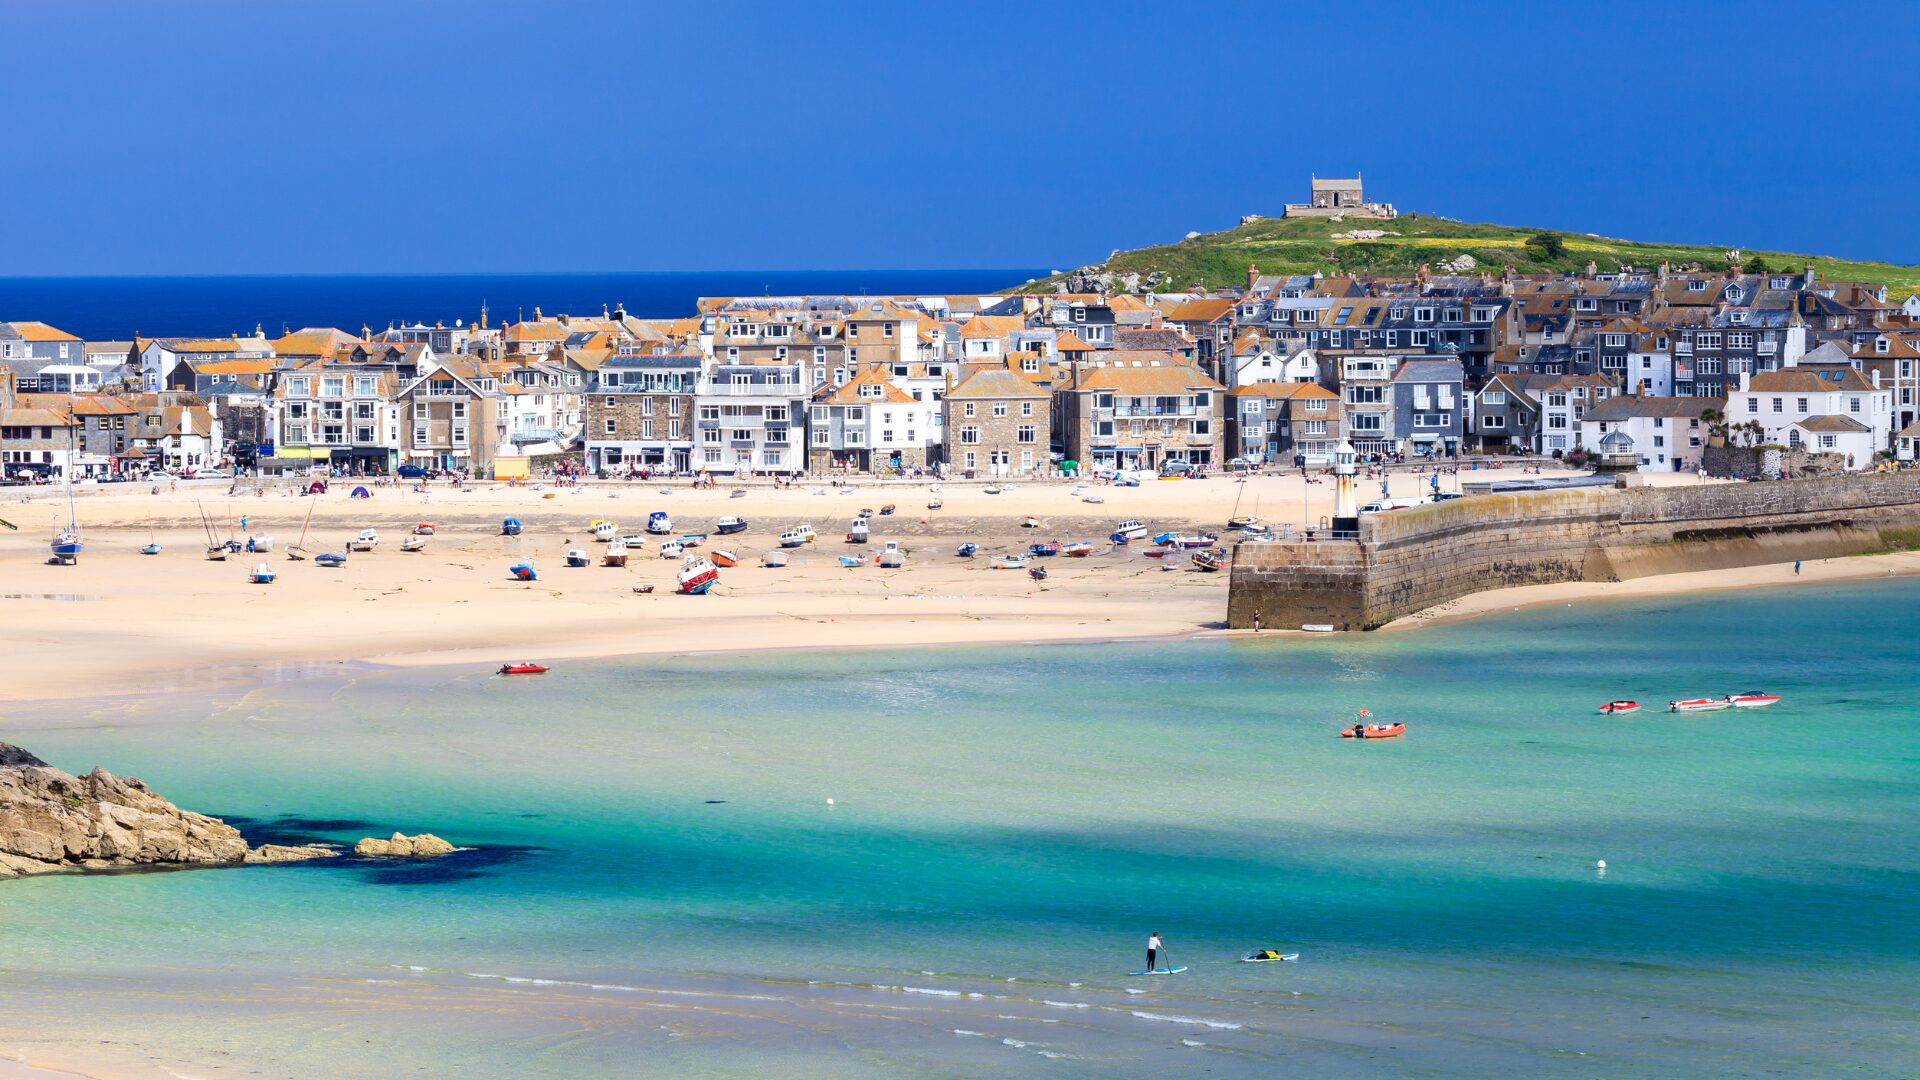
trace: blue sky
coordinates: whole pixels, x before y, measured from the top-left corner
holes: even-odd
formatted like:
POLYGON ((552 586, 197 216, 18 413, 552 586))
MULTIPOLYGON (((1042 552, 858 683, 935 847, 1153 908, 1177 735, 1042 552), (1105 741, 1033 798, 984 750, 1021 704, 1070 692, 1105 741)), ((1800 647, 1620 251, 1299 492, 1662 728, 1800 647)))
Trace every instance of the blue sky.
POLYGON ((425 0, 154 3, 0 0, 8 67, 0 86, 6 165, 0 169, 0 275, 654 270, 888 267, 1069 267, 1300 199, 1308 176, 1364 172, 1369 194, 1424 213, 1626 236, 1920 262, 1911 84, 1920 7, 1882 3, 1860 13, 1795 4, 1694 5, 1253 5, 1104 3, 872 5, 425 0))

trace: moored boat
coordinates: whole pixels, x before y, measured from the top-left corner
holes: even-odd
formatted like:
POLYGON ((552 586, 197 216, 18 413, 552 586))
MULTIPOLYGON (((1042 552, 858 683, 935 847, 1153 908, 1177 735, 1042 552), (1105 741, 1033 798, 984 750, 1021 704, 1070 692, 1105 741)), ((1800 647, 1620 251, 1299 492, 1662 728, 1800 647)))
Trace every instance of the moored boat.
POLYGON ((797 529, 785 530, 780 536, 779 543, 782 548, 796 548, 804 545, 811 539, 808 534, 797 529))
POLYGON ((1752 690, 1733 695, 1729 699, 1734 708, 1753 708, 1770 706, 1778 702, 1781 697, 1765 692, 1752 690))
POLYGON ((1060 554, 1063 546, 1057 542, 1048 542, 1029 545, 1028 549, 1030 554, 1036 557, 1051 557, 1060 554))
POLYGON ((1726 698, 1697 698, 1695 699, 1681 699, 1670 701, 1668 705, 1669 712, 1676 713, 1709 712, 1723 710, 1731 707, 1731 701, 1726 698))
POLYGON ((664 559, 677 559, 685 555, 685 545, 676 540, 669 540, 661 543, 658 549, 660 557, 664 559))
POLYGON ((663 535, 673 532, 670 516, 665 511, 654 511, 649 514, 645 529, 648 534, 663 535))
POLYGON ((897 540, 888 540, 876 557, 876 562, 880 567, 894 569, 901 568, 904 564, 904 554, 897 540))
POLYGON ((521 675, 546 673, 551 669, 544 665, 526 661, 503 663, 496 673, 503 675, 521 675))
POLYGON ((1222 569, 1225 562, 1224 553, 1209 549, 1195 552, 1190 559, 1192 566, 1197 570, 1204 572, 1216 572, 1222 569))
POLYGON ((978 553, 979 547, 977 543, 970 542, 966 542, 959 545, 956 549, 956 555, 961 558, 970 558, 978 553))
POLYGON ((938 510, 943 508, 943 501, 938 498, 933 498, 928 501, 926 505, 928 510, 938 510))
POLYGON ((156 543, 150 543, 140 549, 141 554, 146 555, 157 555, 161 553, 161 547, 156 543))
POLYGON ((715 565, 722 568, 731 568, 737 565, 738 557, 736 553, 725 549, 716 549, 711 553, 710 558, 715 565))
POLYGON ((1061 553, 1069 557, 1082 558, 1090 556, 1093 550, 1093 543, 1083 541, 1066 544, 1061 553))
POLYGON ((276 576, 267 563, 260 563, 249 575, 248 579, 251 584, 272 584, 276 576))
POLYGON ((516 580, 528 582, 537 580, 537 570, 531 562, 521 562, 511 565, 509 569, 510 575, 516 580))
POLYGON ((748 493, 746 489, 742 488, 736 488, 729 491, 729 498, 742 498, 746 497, 748 493))
POLYGON ((1622 699, 1608 702, 1599 708, 1600 714, 1613 715, 1622 715, 1639 711, 1641 707, 1639 703, 1631 700, 1622 699))
POLYGON ((845 542, 849 544, 866 544, 869 539, 870 531, 867 519, 863 517, 856 517, 850 524, 849 529, 845 537, 845 542))
POLYGON ((838 564, 843 568, 856 568, 866 566, 866 558, 863 556, 854 556, 842 555, 838 557, 838 564))
POLYGON ((764 553, 761 558, 762 566, 768 568, 782 568, 788 566, 788 558, 785 552, 781 550, 771 550, 764 553))
POLYGON ((1380 739, 1397 737, 1403 735, 1406 729, 1405 723, 1394 723, 1388 724, 1370 723, 1368 724, 1357 724, 1353 727, 1342 729, 1340 737, 1352 739, 1380 739))
POLYGON ((616 539, 609 544, 602 557, 602 567, 625 567, 629 556, 629 548, 623 540, 616 539))
POLYGON ((426 546, 426 540, 424 536, 415 535, 403 538, 400 550, 404 552, 416 552, 423 551, 426 546))
POLYGON ((1048 569, 1044 566, 1036 565, 1029 568, 1028 572, 1030 577, 1036 581, 1045 581, 1048 575, 1048 569))
POLYGON ((698 554, 687 555, 677 574, 677 588, 680 593, 690 595, 702 595, 708 592, 718 580, 718 571, 710 559, 698 554))
POLYGON ((882 506, 879 510, 879 515, 884 516, 893 515, 896 511, 896 505, 890 503, 882 506))
POLYGON ((569 548, 566 554, 565 561, 566 566, 575 568, 588 567, 591 563, 591 559, 586 549, 576 548, 569 548))
POLYGON ((511 516, 503 520, 501 528, 501 535, 508 536, 519 536, 523 530, 523 523, 518 519, 511 516))
POLYGON ((616 523, 606 520, 596 520, 591 523, 592 536, 597 542, 608 543, 614 540, 618 534, 618 527, 616 523))
POLYGON ((708 534, 700 533, 682 534, 678 539, 682 545, 689 548, 698 546, 708 539, 708 534))
POLYGON ((1037 517, 1027 516, 1021 523, 1021 527, 1025 528, 1036 529, 1040 527, 1040 522, 1037 517))
POLYGON ((1145 537, 1148 530, 1142 522, 1136 519, 1127 519, 1118 523, 1110 536, 1111 541, 1117 544, 1125 544, 1145 537))
POLYGON ((314 561, 317 566, 328 568, 338 568, 343 566, 346 561, 346 555, 339 553, 322 553, 314 557, 314 561))
POLYGON ((719 519, 716 525, 716 532, 720 535, 732 535, 745 531, 748 526, 747 519, 735 516, 727 516, 719 519))
POLYGON ((413 534, 417 536, 430 536, 435 534, 437 530, 437 526, 434 522, 422 521, 417 523, 412 530, 413 534))
POLYGON ((1023 569, 1027 567, 1030 561, 1029 557, 1023 554, 1010 554, 995 557, 992 563, 992 569, 1023 569))

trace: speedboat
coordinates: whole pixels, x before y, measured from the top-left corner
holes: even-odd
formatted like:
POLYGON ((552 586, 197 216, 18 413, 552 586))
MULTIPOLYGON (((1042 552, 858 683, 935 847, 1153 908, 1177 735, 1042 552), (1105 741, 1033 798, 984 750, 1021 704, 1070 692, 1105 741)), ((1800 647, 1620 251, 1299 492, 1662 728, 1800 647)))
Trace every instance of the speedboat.
POLYGON ((897 569, 904 565, 904 554, 897 540, 887 540, 881 552, 876 557, 876 564, 883 568, 897 569))
POLYGON ((716 566, 723 568, 730 568, 737 565, 738 559, 736 553, 723 549, 716 549, 709 556, 716 566))
POLYGON ((1030 560, 1028 556, 1021 554, 1010 554, 995 557, 992 563, 992 569, 1025 569, 1029 564, 1030 560))
POLYGON ((525 661, 504 663, 498 670, 498 674, 505 675, 521 675, 546 673, 551 669, 547 666, 525 661))
POLYGON ((418 552, 424 550, 426 546, 426 540, 425 536, 413 535, 403 539, 401 545, 401 552, 418 552))
POLYGON ((736 516, 721 517, 716 524, 716 532, 721 535, 731 535, 745 531, 748 526, 747 520, 736 516))
POLYGON ((1340 737, 1352 739, 1379 739, 1397 737, 1403 735, 1406 729, 1405 723, 1397 723, 1387 724, 1372 723, 1343 729, 1340 737))
POLYGON ((1734 708, 1754 708, 1770 706, 1780 701, 1780 696, 1759 691, 1748 691, 1733 695, 1729 699, 1734 708))
POLYGON ((579 548, 572 548, 567 551, 565 560, 566 566, 575 568, 588 567, 591 563, 591 559, 586 550, 579 548))
POLYGON ((677 575, 677 588, 680 593, 690 595, 705 595, 718 580, 718 570, 709 559, 698 554, 687 556, 677 575))
POLYGON ((1147 528, 1142 522, 1136 519, 1127 519, 1118 523, 1109 538, 1116 544, 1123 544, 1143 538, 1147 535, 1147 528))
POLYGON ((1685 713, 1719 711, 1729 708, 1731 704, 1730 699, 1695 698, 1670 701, 1668 705, 1669 711, 1675 713, 1685 713))
POLYGON ((956 556, 963 558, 971 558, 980 551, 977 543, 967 542, 959 545, 956 549, 956 556))
POLYGON ((1599 708, 1600 714, 1613 715, 1627 714, 1639 711, 1641 707, 1636 701, 1622 699, 1609 702, 1599 708))

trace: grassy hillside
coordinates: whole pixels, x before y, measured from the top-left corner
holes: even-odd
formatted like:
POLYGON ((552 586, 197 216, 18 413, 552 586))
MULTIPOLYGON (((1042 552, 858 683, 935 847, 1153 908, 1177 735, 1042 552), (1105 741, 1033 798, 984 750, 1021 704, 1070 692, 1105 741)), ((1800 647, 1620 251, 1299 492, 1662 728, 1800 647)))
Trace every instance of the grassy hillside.
MULTIPOLYGON (((1498 274, 1506 265, 1521 273, 1583 270, 1590 259, 1606 272, 1622 265, 1650 268, 1664 261, 1676 266, 1697 262, 1708 269, 1725 269, 1730 247, 1649 243, 1554 231, 1560 247, 1527 242, 1545 230, 1463 222, 1418 213, 1391 220, 1269 219, 1171 244, 1123 252, 1104 264, 1113 273, 1160 271, 1164 276, 1155 288, 1165 291, 1187 290, 1199 281, 1210 287, 1243 283, 1249 262, 1269 273, 1298 273, 1411 275, 1422 263, 1443 274, 1442 265, 1466 254, 1476 262, 1475 272, 1498 274), (1334 234, 1376 229, 1388 234, 1374 240, 1334 239, 1334 234)), ((1758 259, 1770 270, 1798 268, 1810 262, 1828 279, 1885 282, 1895 302, 1920 289, 1920 267, 1743 249, 1743 261, 1750 270, 1758 259)), ((1054 278, 1025 287, 1024 291, 1050 291, 1054 278)))

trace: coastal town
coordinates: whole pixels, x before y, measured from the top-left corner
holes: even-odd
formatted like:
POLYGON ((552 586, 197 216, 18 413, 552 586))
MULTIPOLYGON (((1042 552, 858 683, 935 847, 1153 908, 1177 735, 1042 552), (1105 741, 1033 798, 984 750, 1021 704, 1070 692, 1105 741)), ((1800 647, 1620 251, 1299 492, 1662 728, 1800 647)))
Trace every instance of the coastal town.
MULTIPOLYGON (((615 302, 592 314, 532 312, 499 326, 488 313, 375 327, 205 328, 203 336, 87 341, 23 312, 0 312, 0 465, 9 481, 99 480, 243 472, 515 478, 560 465, 595 476, 937 475, 978 478, 1323 466, 1344 439, 1362 456, 1404 458, 1520 454, 1583 462, 1617 433, 1644 471, 1744 475, 1757 447, 1778 449, 1776 469, 1815 475, 1913 462, 1920 437, 1920 297, 1890 298, 1883 284, 1829 280, 1805 268, 1747 269, 1732 252, 1728 267, 1616 267, 1554 277, 1420 272, 1408 279, 1266 274, 1248 265, 1244 286, 1200 292, 1056 292, 995 295, 708 297, 693 312, 631 313, 615 302)), ((1289 213, 1391 214, 1351 181, 1314 180, 1314 201, 1289 213)))

